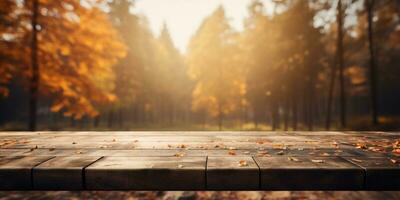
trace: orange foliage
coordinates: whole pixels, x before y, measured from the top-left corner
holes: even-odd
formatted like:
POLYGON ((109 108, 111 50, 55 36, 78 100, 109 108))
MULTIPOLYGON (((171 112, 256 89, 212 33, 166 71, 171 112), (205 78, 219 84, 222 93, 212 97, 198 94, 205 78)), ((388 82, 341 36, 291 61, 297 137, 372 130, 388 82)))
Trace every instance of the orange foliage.
MULTIPOLYGON (((40 0, 40 15, 38 18, 40 26, 38 35, 40 79, 39 91, 43 95, 50 95, 55 101, 51 108, 52 112, 63 112, 65 116, 73 117, 78 119, 86 115, 93 117, 98 115, 96 105, 114 101, 115 97, 112 92, 113 88, 112 84, 109 84, 114 78, 112 66, 125 56, 126 49, 117 32, 113 27, 106 14, 98 6, 98 2, 92 1, 65 0, 63 1, 40 0)), ((12 51, 19 51, 23 52, 15 59, 20 61, 17 65, 13 65, 14 68, 20 68, 18 73, 9 73, 10 76, 18 76, 18 79, 24 84, 28 84, 27 80, 30 76, 30 57, 25 55, 30 55, 29 37, 31 28, 21 23, 25 31, 25 38, 20 43, 23 49, 15 48, 12 51)), ((27 3, 21 10, 27 10, 31 7, 27 3)), ((29 16, 25 19, 29 20, 29 16)))

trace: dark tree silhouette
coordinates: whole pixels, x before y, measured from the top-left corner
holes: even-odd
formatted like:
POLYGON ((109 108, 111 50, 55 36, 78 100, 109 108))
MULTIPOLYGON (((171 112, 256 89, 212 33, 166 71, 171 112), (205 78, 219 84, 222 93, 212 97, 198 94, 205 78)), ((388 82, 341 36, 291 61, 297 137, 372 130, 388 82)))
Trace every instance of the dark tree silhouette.
POLYGON ((346 127, 346 96, 344 74, 344 61, 343 56, 344 52, 343 45, 343 19, 344 19, 343 15, 342 0, 338 0, 338 17, 337 21, 338 25, 338 41, 337 45, 338 61, 339 67, 340 87, 340 122, 342 127, 346 127))
POLYGON ((33 0, 32 3, 32 13, 31 24, 32 28, 31 49, 31 74, 32 72, 30 83, 30 88, 29 111, 29 130, 31 131, 36 131, 37 111, 38 94, 39 80, 39 73, 38 56, 37 52, 38 48, 37 35, 38 16, 39 4, 38 0, 33 0))
POLYGON ((378 110, 377 105, 378 107, 377 98, 377 80, 376 75, 377 71, 376 68, 375 57, 373 35, 373 24, 372 20, 373 16, 373 9, 375 2, 375 0, 366 0, 365 3, 366 3, 368 23, 368 34, 369 54, 370 58, 369 62, 370 68, 370 87, 371 103, 371 107, 372 121, 374 125, 378 125, 378 110))

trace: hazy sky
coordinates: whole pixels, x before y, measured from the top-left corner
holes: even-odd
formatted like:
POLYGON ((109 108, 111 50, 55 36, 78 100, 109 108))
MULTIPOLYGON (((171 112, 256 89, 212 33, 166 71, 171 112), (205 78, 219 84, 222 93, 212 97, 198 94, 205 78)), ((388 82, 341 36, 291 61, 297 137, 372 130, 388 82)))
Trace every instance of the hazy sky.
MULTIPOLYGON (((247 15, 247 6, 250 4, 251 0, 136 0, 135 5, 135 12, 147 16, 151 28, 157 36, 163 23, 166 22, 169 28, 171 36, 176 46, 184 53, 190 39, 200 25, 204 18, 210 15, 219 5, 223 5, 230 22, 235 29, 240 30, 242 27, 243 18, 247 15)), ((273 9, 273 5, 270 2, 270 0, 263 0, 267 12, 271 13, 273 9)))

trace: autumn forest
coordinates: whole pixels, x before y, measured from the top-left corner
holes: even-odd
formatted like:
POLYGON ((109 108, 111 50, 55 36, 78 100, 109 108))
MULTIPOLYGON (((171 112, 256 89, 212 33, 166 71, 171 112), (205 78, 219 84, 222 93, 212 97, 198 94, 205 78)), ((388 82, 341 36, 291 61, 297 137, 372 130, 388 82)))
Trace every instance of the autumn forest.
POLYGON ((255 0, 243 5, 248 11, 241 30, 233 27, 224 7, 220 6, 210 12, 193 34, 184 53, 177 48, 171 36, 169 25, 165 22, 156 35, 150 28, 147 17, 133 11, 135 0, 0 0, 0 129, 9 130, 178 130, 398 130, 400 126, 400 2, 396 0, 272 0, 270 4, 255 0), (272 6, 272 12, 266 12, 268 6, 272 6))

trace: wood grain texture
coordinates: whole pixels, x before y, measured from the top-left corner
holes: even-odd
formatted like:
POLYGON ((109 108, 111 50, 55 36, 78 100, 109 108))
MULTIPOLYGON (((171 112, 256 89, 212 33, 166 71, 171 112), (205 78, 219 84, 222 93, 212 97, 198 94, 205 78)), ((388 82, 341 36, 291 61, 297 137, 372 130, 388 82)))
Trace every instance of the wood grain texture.
POLYGON ((185 157, 181 158, 175 157, 104 157, 104 158, 96 162, 85 169, 86 187, 92 190, 199 190, 205 188, 205 173, 206 157, 185 157))
POLYGON ((393 144, 400 139, 400 133, 392 132, 359 132, 355 131, 339 132, 264 131, 258 132, 238 131, 225 131, 221 132, 209 131, 106 131, 102 132, 47 131, 43 132, 0 132, 0 190, 15 190, 47 189, 56 190, 79 190, 83 189, 98 190, 200 190, 204 189, 217 190, 304 190, 396 190, 400 189, 400 155, 393 150, 393 144), (239 164, 244 161, 244 165, 239 164))

